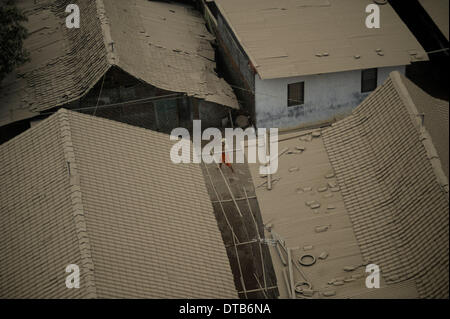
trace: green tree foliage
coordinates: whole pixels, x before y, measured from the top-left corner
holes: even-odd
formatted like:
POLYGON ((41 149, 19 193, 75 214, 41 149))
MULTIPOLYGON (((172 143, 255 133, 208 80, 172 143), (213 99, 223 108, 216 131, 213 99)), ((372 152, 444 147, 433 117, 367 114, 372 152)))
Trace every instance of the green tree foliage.
POLYGON ((27 20, 26 16, 15 6, 14 0, 0 0, 0 81, 17 66, 19 66, 29 60, 28 54, 23 47, 23 41, 27 36, 27 31, 21 23, 27 20))

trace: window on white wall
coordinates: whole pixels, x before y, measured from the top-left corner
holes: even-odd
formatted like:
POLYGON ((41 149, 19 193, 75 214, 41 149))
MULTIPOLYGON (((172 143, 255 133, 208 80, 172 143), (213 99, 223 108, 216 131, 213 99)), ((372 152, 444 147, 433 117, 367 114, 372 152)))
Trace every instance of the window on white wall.
POLYGON ((287 103, 288 107, 291 106, 301 105, 304 104, 304 82, 298 82, 296 83, 288 84, 288 99, 287 103))
POLYGON ((368 69, 362 70, 361 77, 361 93, 370 92, 376 89, 377 85, 377 68, 370 68, 372 69, 368 69))

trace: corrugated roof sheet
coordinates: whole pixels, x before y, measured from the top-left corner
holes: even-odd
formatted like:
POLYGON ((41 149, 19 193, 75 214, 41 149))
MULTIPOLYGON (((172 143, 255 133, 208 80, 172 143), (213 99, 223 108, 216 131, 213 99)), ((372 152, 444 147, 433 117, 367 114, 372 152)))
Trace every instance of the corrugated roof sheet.
POLYGON ((0 146, 0 237, 0 296, 10 298, 71 298, 88 297, 111 298, 237 298, 229 262, 200 168, 197 164, 172 164, 169 153, 172 143, 167 135, 100 118, 69 111, 62 109, 26 132, 0 146), (79 264, 82 276, 80 289, 66 289, 64 268, 71 263, 79 264))
POLYGON ((238 108, 238 103, 230 86, 215 73, 214 52, 209 41, 214 38, 208 32, 200 15, 188 7, 179 4, 159 3, 142 0, 125 1, 111 0, 81 0, 77 2, 80 9, 81 24, 79 29, 68 29, 65 25, 65 10, 68 0, 46 0, 36 4, 30 0, 25 0, 20 3, 30 21, 25 24, 31 36, 25 41, 25 47, 31 54, 31 61, 10 74, 3 82, 0 92, 0 126, 34 116, 38 112, 68 103, 79 98, 89 91, 112 65, 116 65, 135 77, 160 88, 176 92, 184 92, 189 95, 234 108, 238 108))
POLYGON ((427 130, 421 126, 418 109, 400 74, 394 71, 386 82, 375 91, 348 117, 336 123, 323 134, 325 145, 343 195, 345 204, 351 219, 360 248, 365 258, 379 265, 387 283, 395 283, 414 278, 420 296, 424 298, 448 298, 449 286, 449 245, 448 241, 449 229, 448 179, 443 174, 439 159, 427 130))
POLYGON ((368 29, 365 25, 367 14, 364 8, 374 1, 343 0, 215 0, 220 11, 225 18, 252 62, 261 78, 268 79, 379 67, 383 67, 409 64, 413 61, 427 60, 426 53, 389 4, 380 5, 381 28, 368 29))

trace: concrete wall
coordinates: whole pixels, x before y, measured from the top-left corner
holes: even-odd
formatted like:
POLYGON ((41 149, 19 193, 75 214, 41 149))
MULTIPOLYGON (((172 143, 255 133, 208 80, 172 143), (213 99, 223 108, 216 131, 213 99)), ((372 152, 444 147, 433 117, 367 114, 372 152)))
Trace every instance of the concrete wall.
POLYGON ((218 29, 217 31, 220 36, 221 40, 226 47, 234 61, 233 61, 239 68, 241 74, 246 83, 250 88, 254 88, 254 74, 249 65, 249 60, 247 56, 229 28, 228 25, 222 16, 223 15, 219 15, 217 20, 218 22, 218 29))
MULTIPOLYGON (((268 127, 291 128, 302 125, 314 124, 321 121, 332 120, 337 116, 342 116, 351 112, 370 93, 361 93, 361 70, 350 71, 316 75, 305 76, 268 80, 261 80, 257 74, 255 77, 255 103, 256 123, 257 127, 268 127), (291 83, 299 82, 305 81, 305 103, 300 106, 287 107, 287 85, 291 83)), ((403 74, 405 70, 404 66, 378 68, 378 85, 381 85, 392 71, 397 70, 403 74)))
POLYGON ((217 32, 216 37, 219 45, 218 48, 218 63, 222 66, 221 70, 224 74, 225 79, 234 86, 233 89, 239 101, 243 101, 243 106, 250 115, 254 115, 254 97, 255 77, 248 58, 241 46, 234 36, 228 25, 220 13, 218 13, 217 20, 217 32))

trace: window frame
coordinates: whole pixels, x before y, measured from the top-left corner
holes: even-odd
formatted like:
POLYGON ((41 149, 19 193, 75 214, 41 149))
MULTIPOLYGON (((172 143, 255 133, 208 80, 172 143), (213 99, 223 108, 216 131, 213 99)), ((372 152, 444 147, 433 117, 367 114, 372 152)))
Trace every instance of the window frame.
POLYGON ((287 107, 291 107, 303 105, 305 104, 305 81, 298 81, 300 82, 289 83, 287 86, 287 107), (292 98, 290 95, 291 89, 290 91, 291 86, 295 86, 293 85, 301 85, 301 99, 299 98, 292 98))

